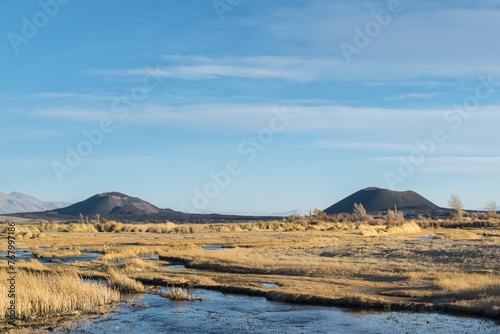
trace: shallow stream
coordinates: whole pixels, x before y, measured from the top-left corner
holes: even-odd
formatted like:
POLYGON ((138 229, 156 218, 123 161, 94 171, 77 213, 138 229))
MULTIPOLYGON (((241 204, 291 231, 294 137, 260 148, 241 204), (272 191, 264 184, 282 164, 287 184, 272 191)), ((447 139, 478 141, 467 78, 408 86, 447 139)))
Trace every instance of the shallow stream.
POLYGON ((146 294, 128 298, 107 314, 99 317, 82 319, 66 325, 52 333, 93 333, 97 334, 112 333, 231 333, 360 333, 364 334, 391 333, 500 333, 500 327, 490 320, 467 318, 438 314, 407 313, 401 312, 354 312, 343 308, 295 305, 270 301, 262 297, 253 297, 238 295, 229 295, 216 291, 194 289, 189 291, 205 301, 183 302, 173 301, 156 295, 146 294))

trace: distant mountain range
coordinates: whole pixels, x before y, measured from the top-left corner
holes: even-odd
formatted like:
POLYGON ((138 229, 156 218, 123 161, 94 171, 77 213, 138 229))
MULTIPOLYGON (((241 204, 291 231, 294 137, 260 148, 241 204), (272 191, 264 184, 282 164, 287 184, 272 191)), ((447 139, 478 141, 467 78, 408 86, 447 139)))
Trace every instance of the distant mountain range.
POLYGON ((201 213, 206 214, 220 214, 235 215, 239 215, 246 216, 244 215, 262 216, 266 216, 283 217, 291 215, 309 216, 309 211, 307 210, 300 209, 296 209, 294 210, 293 210, 282 212, 263 213, 247 212, 219 212, 205 211, 201 213))
MULTIPOLYGON (((197 214, 185 213, 169 209, 162 209, 137 197, 133 197, 117 192, 110 192, 95 195, 87 199, 69 206, 65 203, 43 202, 33 197, 18 193, 12 193, 8 195, 0 193, 0 214, 11 214, 17 217, 32 219, 54 219, 60 221, 79 221, 79 214, 94 219, 97 214, 105 218, 127 222, 162 222, 166 221, 196 223, 214 223, 237 222, 264 220, 271 220, 281 217, 292 215, 309 215, 307 210, 296 210, 285 212, 276 212, 265 215, 225 213, 227 214, 211 213, 197 214)), ((406 218, 412 218, 420 215, 428 217, 446 217, 453 210, 439 207, 414 191, 406 191, 402 192, 372 187, 356 192, 324 210, 328 214, 352 213, 354 203, 362 204, 368 214, 378 216, 386 214, 388 210, 393 210, 395 206, 404 213, 406 218)))
POLYGON ((292 215, 307 216, 310 214, 309 210, 299 209, 295 209, 297 210, 293 210, 284 212, 274 212, 268 215, 273 216, 279 216, 284 217, 292 215))
POLYGON ((220 214, 195 214, 185 213, 169 209, 161 209, 150 203, 136 197, 132 197, 122 193, 116 192, 109 192, 95 195, 87 199, 69 206, 42 212, 31 212, 12 214, 16 217, 30 219, 41 219, 71 222, 78 221, 80 214, 94 220, 97 214, 104 218, 126 222, 162 222, 169 221, 183 223, 219 223, 242 222, 277 219, 273 216, 236 215, 220 214))
POLYGON ((41 212, 49 210, 58 209, 70 205, 70 203, 60 202, 55 202, 43 201, 31 196, 17 192, 13 192, 9 194, 7 194, 0 192, 0 214, 22 213, 27 212, 41 212))

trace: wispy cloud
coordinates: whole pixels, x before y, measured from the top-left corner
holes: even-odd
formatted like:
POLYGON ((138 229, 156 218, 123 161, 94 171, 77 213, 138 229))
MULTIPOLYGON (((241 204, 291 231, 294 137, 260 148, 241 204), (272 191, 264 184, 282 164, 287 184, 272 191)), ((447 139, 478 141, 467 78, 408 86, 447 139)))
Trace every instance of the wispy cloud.
POLYGON ((31 113, 34 116, 38 118, 51 118, 68 119, 76 121, 95 121, 100 120, 105 117, 113 116, 110 109, 87 109, 83 108, 79 109, 75 108, 58 107, 56 108, 52 108, 40 109, 36 110, 31 113))
POLYGON ((396 96, 386 98, 388 99, 386 100, 397 100, 418 99, 431 99, 437 97, 439 97, 443 95, 442 93, 435 92, 433 93, 406 93, 400 94, 396 96))
MULTIPOLYGON (((314 59, 309 60, 297 57, 253 57, 231 58, 211 58, 200 56, 182 56, 175 55, 171 56, 163 56, 162 59, 167 62, 177 64, 166 66, 159 66, 154 72, 157 77, 192 80, 211 79, 226 77, 232 77, 256 79, 281 79, 299 81, 311 81, 316 79, 321 72, 318 67, 329 68, 334 68, 340 66, 341 62, 332 58, 314 59)), ((104 70, 96 69, 87 71, 88 74, 111 76, 143 76, 151 74, 151 70, 146 68, 134 68, 136 69, 114 70, 104 70)))
MULTIPOLYGON (((84 161, 85 165, 102 166, 125 165, 137 164, 152 163, 157 162, 162 160, 162 157, 144 156, 138 156, 134 155, 132 156, 111 156, 103 158, 89 158, 84 161)), ((50 169, 52 164, 57 158, 39 157, 34 158, 6 158, 0 159, 0 168, 4 167, 9 168, 13 167, 17 168, 33 170, 45 169, 50 169)))
MULTIPOLYGON (((465 157, 461 156, 449 157, 435 156, 437 157, 427 157, 422 165, 417 170, 431 172, 456 172, 479 173, 500 173, 500 157, 465 157)), ((400 163, 400 157, 381 157, 379 158, 369 159, 375 161, 400 163)))
MULTIPOLYGON (((318 58, 292 57, 244 57, 212 58, 201 56, 187 56, 174 55, 170 56, 163 56, 156 69, 155 74, 160 77, 174 79, 195 80, 227 78, 266 79, 278 79, 305 82, 332 80, 356 81, 363 80, 376 80, 380 82, 387 80, 406 80, 416 78, 425 82, 429 82, 429 78, 453 78, 481 73, 496 73, 500 71, 500 67, 496 64, 482 63, 466 66, 461 65, 445 67, 437 62, 422 62, 399 59, 392 62, 388 69, 385 59, 378 60, 374 59, 366 60, 347 65, 344 60, 337 56, 318 58)), ((151 69, 143 68, 133 68, 131 69, 92 69, 85 71, 86 74, 110 77, 145 76, 151 73, 151 69)), ((413 96, 409 95, 405 98, 412 97, 423 98, 417 95, 413 96)), ((431 83, 436 81, 431 79, 431 83)))
MULTIPOLYGON (((297 116, 297 121, 287 127, 287 132, 314 134, 318 131, 365 131, 373 133, 403 133, 412 132, 416 134, 423 132, 418 128, 431 129, 430 124, 443 125, 443 114, 446 110, 397 109, 379 108, 351 107, 335 105, 306 106, 300 105, 254 104, 229 104, 199 104, 179 106, 174 106, 158 104, 145 104, 136 109, 130 111, 130 116, 124 120, 119 120, 119 123, 132 123, 136 125, 151 126, 168 126, 205 132, 238 133, 255 131, 265 125, 273 115, 273 110, 281 110, 286 107, 287 112, 297 116)), ((34 118, 55 118, 72 120, 76 122, 93 121, 99 121, 105 117, 117 119, 117 115, 109 109, 87 108, 76 109, 58 107, 31 111, 34 118)), ((475 129, 481 124, 497 121, 500 117, 497 106, 484 106, 474 113, 475 129)))
MULTIPOLYGON (((287 106, 264 104, 197 104, 176 107, 167 105, 145 105, 130 112, 130 116, 123 122, 155 126, 177 126, 182 128, 203 129, 207 131, 235 132, 258 129, 267 123, 275 110, 282 110, 285 106, 287 111, 297 116, 301 121, 290 126, 290 132, 313 132, 320 129, 328 130, 337 129, 363 129, 376 127, 380 129, 393 127, 397 124, 403 124, 428 121, 433 119, 438 120, 442 113, 436 110, 387 109, 379 108, 357 108, 333 105, 313 106, 287 106)), ((74 109, 57 107, 57 108, 36 110, 31 113, 36 117, 68 119, 76 121, 98 121, 105 117, 117 117, 108 109, 74 109)))
POLYGON ((69 131, 65 129, 56 128, 52 129, 47 128, 43 129, 34 129, 23 127, 12 129, 2 131, 2 135, 0 138, 0 144, 3 145, 12 143, 17 142, 28 141, 41 140, 43 139, 60 137, 67 134, 69 131))
POLYGON ((0 168, 5 168, 10 169, 14 168, 18 169, 39 170, 45 168, 50 168, 50 165, 53 160, 45 158, 20 158, 18 159, 0 159, 0 168))
POLYGON ((85 101, 95 101, 112 100, 117 98, 116 96, 87 93, 62 92, 40 92, 42 93, 37 93, 25 96, 25 98, 36 100, 42 99, 47 100, 54 100, 58 101, 65 100, 76 100, 74 99, 85 101))
MULTIPOLYGON (((419 146, 415 143, 372 142, 346 141, 331 140, 326 139, 316 141, 312 144, 307 146, 308 147, 327 149, 344 150, 355 150, 371 152, 399 152, 403 155, 407 155, 416 150, 420 150, 419 146)), ((436 146, 436 154, 466 154, 475 155, 479 154, 492 155, 500 154, 500 148, 490 145, 488 146, 483 143, 479 143, 475 145, 471 144, 456 144, 444 143, 436 146)), ((399 161, 399 157, 381 157, 379 158, 370 158, 369 161, 399 161)))
POLYGON ((392 143, 372 142, 342 142, 326 140, 320 140, 313 143, 310 147, 322 148, 331 149, 346 149, 350 150, 355 149, 355 150, 378 151, 398 151, 405 152, 410 151, 416 147, 413 145, 392 143))

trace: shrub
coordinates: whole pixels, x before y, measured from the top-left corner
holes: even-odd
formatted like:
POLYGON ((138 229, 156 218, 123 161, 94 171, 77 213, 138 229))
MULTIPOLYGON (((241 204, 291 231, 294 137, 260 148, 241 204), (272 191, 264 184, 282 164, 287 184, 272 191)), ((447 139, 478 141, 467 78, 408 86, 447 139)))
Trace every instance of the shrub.
POLYGON ((404 221, 404 216, 403 212, 397 210, 397 208, 396 206, 394 211, 390 210, 388 210, 387 217, 387 221, 390 222, 399 222, 404 221))
POLYGON ((354 213, 357 217, 357 218, 361 220, 365 220, 367 216, 366 210, 365 209, 361 203, 354 203, 353 209, 354 213))
POLYGON ((488 210, 488 214, 490 217, 494 217, 496 216, 497 206, 496 202, 492 200, 492 201, 487 202, 485 205, 487 212, 488 210))
POLYGON ((449 206, 453 208, 457 214, 456 219, 462 219, 463 217, 464 212, 463 208, 463 204, 461 200, 457 194, 452 194, 450 197, 450 199, 448 201, 449 206))

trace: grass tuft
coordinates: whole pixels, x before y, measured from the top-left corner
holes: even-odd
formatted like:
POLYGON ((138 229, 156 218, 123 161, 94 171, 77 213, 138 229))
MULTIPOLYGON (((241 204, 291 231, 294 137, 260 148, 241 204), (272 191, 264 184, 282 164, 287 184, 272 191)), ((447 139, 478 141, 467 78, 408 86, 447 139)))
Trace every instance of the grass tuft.
MULTIPOLYGON (((55 272, 43 274, 37 273, 33 273, 20 270, 16 275, 16 307, 18 319, 26 321, 53 315, 72 314, 76 311, 88 313, 94 313, 98 311, 100 307, 110 303, 118 301, 120 297, 119 293, 104 285, 93 283, 84 282, 76 273, 68 272, 55 272)), ((0 320, 5 320, 8 315, 8 307, 11 301, 8 297, 9 285, 9 275, 3 268, 0 272, 0 309, 3 310, 0 314, 0 320)))
POLYGON ((187 290, 182 288, 183 287, 172 287, 168 292, 164 292, 156 290, 153 293, 157 294, 170 299, 180 301, 184 300, 189 301, 202 300, 204 299, 198 299, 194 294, 190 294, 187 290))
POLYGON ((123 292, 142 293, 147 291, 143 284, 131 278, 115 269, 109 269, 109 286, 114 289, 119 290, 117 291, 123 292))

